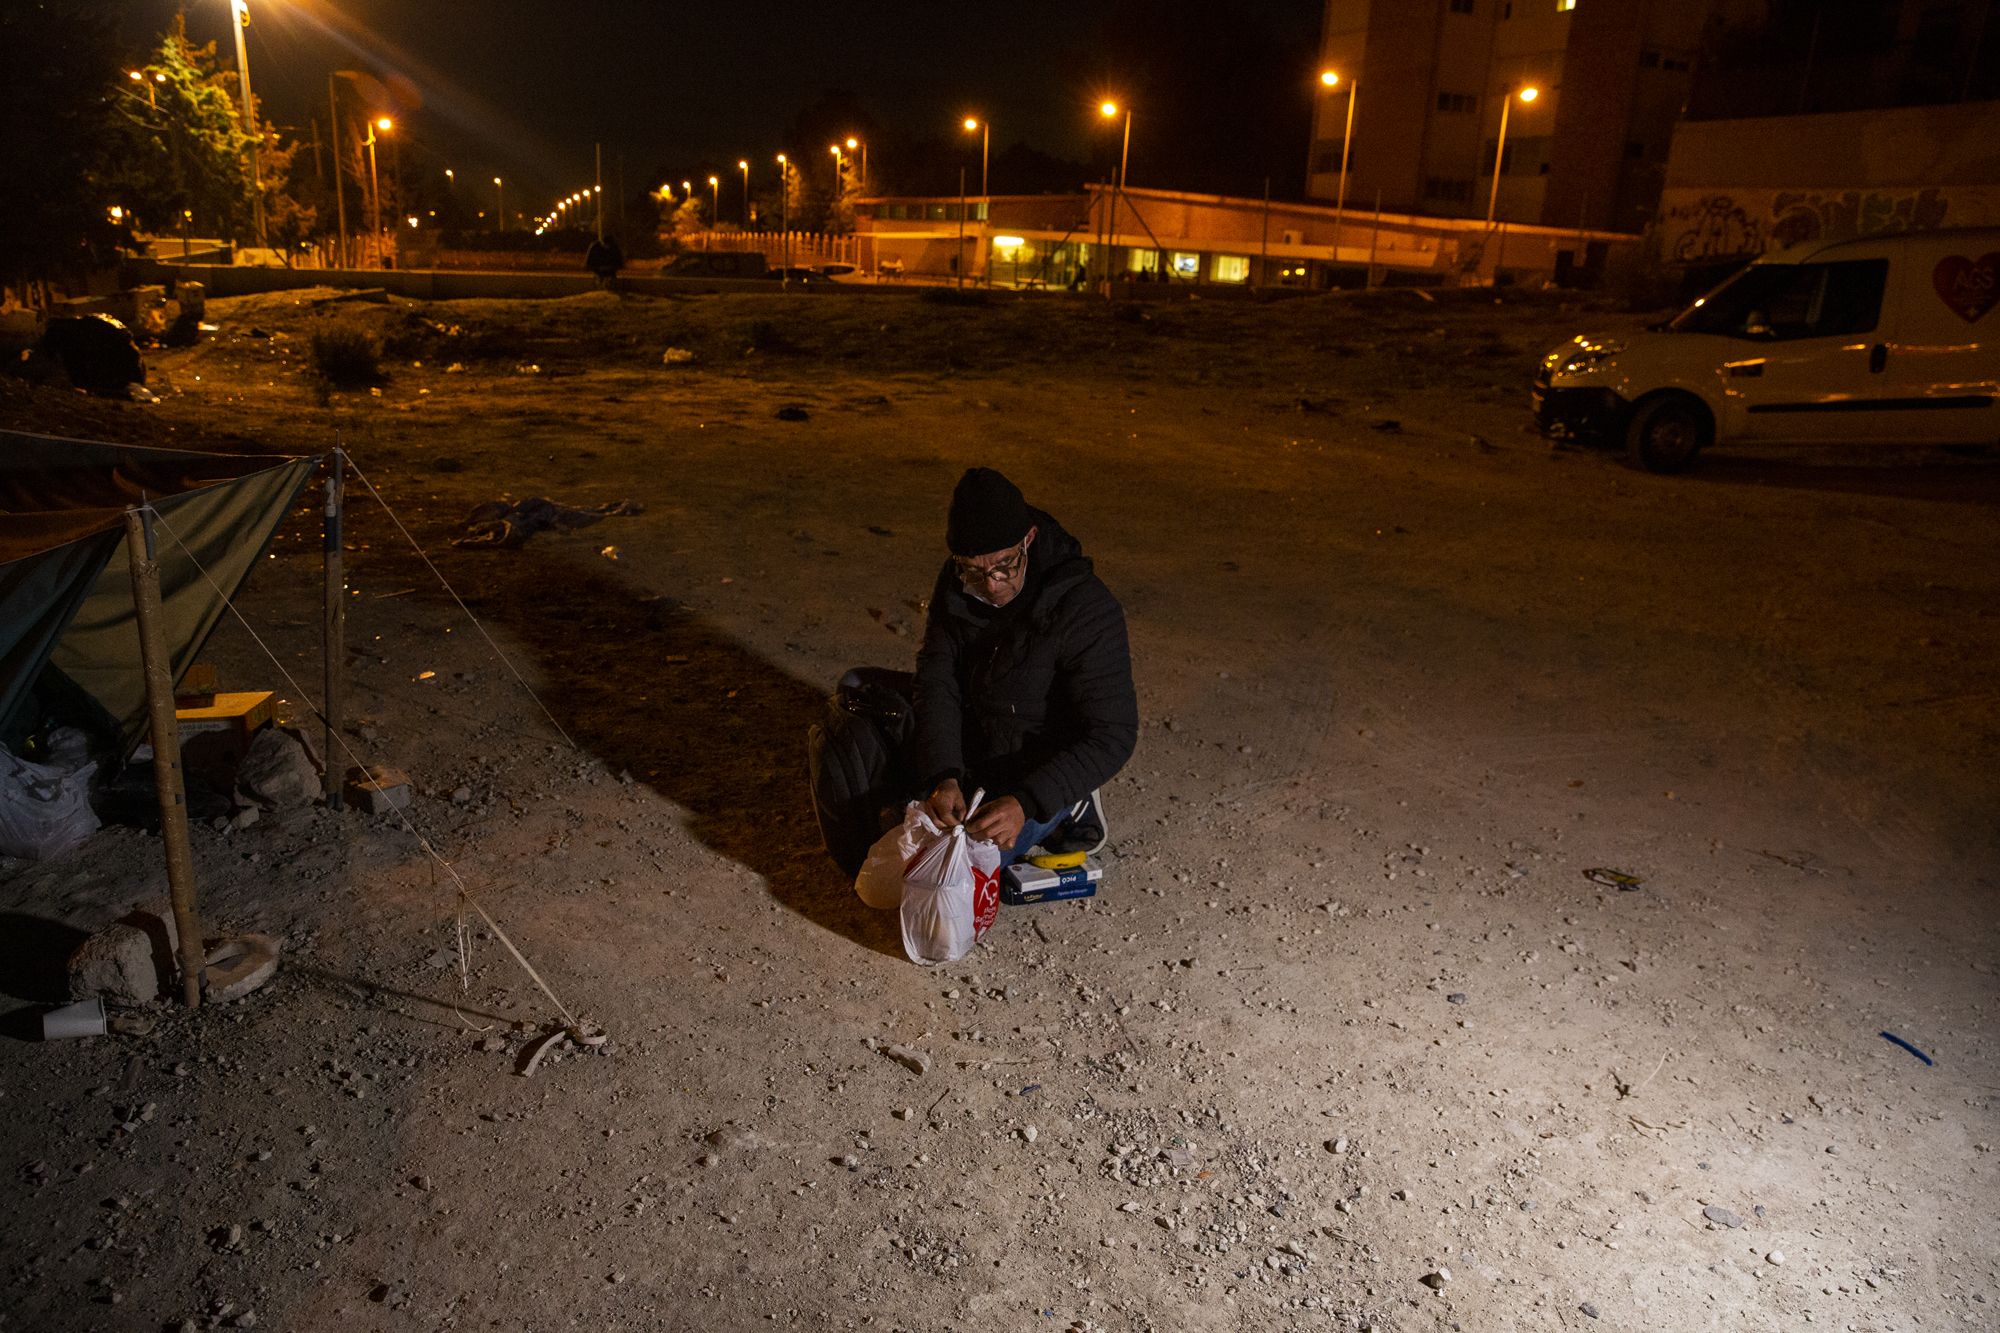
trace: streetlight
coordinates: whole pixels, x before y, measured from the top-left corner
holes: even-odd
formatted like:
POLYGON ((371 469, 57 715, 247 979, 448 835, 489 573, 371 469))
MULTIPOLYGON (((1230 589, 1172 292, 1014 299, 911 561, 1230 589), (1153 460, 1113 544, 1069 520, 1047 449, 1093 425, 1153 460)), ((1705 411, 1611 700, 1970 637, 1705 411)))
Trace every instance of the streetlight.
MULTIPOLYGON (((1351 139, 1358 94, 1358 80, 1350 79, 1348 83, 1348 102, 1345 119, 1339 181, 1337 188, 1333 247, 1335 261, 1337 265, 1341 227, 1344 211, 1344 199, 1348 182, 1351 139)), ((1338 87, 1342 77, 1334 70, 1325 70, 1320 75, 1320 83, 1329 90, 1338 87)))
POLYGON ((711 231, 719 224, 719 176, 712 175, 707 179, 712 188, 711 231))
POLYGON ((1526 86, 1504 99, 1497 140, 1492 184, 1489 194, 1489 204, 1486 217, 1487 227, 1492 227, 1494 220, 1510 109, 1515 96, 1524 103, 1532 103, 1539 95, 1539 89, 1533 86, 1526 86))
POLYGON ((963 122, 963 129, 968 132, 978 130, 982 132, 982 154, 981 197, 986 198, 988 194, 988 168, 990 149, 990 124, 976 118, 968 117, 963 122))
MULTIPOLYGON (((1108 211, 1105 235, 1105 247, 1106 251, 1104 273, 1108 295, 1111 275, 1109 253, 1116 235, 1117 207, 1124 194, 1132 118, 1131 108, 1127 106, 1123 110, 1124 121, 1120 165, 1111 207, 1108 211)), ((1100 115, 1107 120, 1118 117, 1121 109, 1115 101, 1105 100, 1099 107, 1100 115)))
POLYGON ((156 86, 151 86, 166 82, 166 76, 164 72, 155 72, 149 85, 144 73, 140 71, 128 71, 128 76, 132 81, 145 85, 148 98, 149 108, 156 111, 157 107, 156 86))
POLYGON ((253 182, 253 218, 259 245, 266 245, 266 236, 258 149, 259 137, 248 68, 245 29, 249 20, 247 0, 231 0, 232 19, 243 103, 240 119, 240 124, 246 136, 253 182))
POLYGON ((504 206, 504 183, 501 176, 496 175, 491 179, 496 189, 496 208, 497 230, 503 233, 506 229, 504 206))
POLYGON ((376 247, 378 264, 380 259, 382 234, 376 150, 377 130, 387 133, 394 127, 390 117, 382 116, 368 122, 368 135, 363 145, 368 149, 370 180, 370 217, 371 233, 376 247))
POLYGON ((751 219, 749 164, 747 160, 739 160, 738 165, 743 177, 744 198, 743 211, 743 223, 745 230, 749 230, 751 219))
POLYGON ((860 154, 858 184, 861 189, 865 192, 868 180, 867 161, 867 146, 865 142, 851 136, 845 140, 845 147, 851 153, 858 149, 860 154))
POLYGON ((789 267, 791 239, 789 231, 789 167, 787 155, 780 152, 775 159, 780 170, 781 182, 781 250, 783 261, 781 265, 781 288, 789 286, 789 267))
POLYGON ((836 166, 835 197, 837 201, 843 193, 843 155, 841 146, 837 143, 830 146, 830 151, 834 158, 836 166))

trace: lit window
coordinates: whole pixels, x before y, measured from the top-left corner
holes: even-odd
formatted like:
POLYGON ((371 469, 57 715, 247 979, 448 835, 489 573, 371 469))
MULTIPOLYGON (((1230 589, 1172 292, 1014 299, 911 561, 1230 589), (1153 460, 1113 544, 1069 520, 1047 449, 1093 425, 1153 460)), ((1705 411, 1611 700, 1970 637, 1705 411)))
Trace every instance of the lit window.
POLYGON ((1150 249, 1128 248, 1126 254, 1126 265, 1127 271, 1153 273, 1157 273, 1159 266, 1159 251, 1150 249))
POLYGON ((1557 0, 1557 8, 1558 12, 1566 12, 1573 11, 1577 5, 1577 0, 1557 0))
POLYGON ((1172 272, 1175 276, 1188 279, 1197 278, 1199 271, 1199 255, 1191 252, 1173 252, 1170 259, 1172 272))
POLYGON ((1225 283, 1238 283, 1247 282, 1250 262, 1246 256, 1218 255, 1211 260, 1211 276, 1213 281, 1225 283))

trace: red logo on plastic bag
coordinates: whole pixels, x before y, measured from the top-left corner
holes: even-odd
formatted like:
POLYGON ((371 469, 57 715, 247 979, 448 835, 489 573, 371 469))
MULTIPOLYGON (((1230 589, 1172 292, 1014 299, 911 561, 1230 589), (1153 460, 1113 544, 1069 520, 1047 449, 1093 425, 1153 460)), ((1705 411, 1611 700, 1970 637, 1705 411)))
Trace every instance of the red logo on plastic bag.
POLYGON ((975 868, 974 899, 973 898, 975 935, 983 935, 995 921, 1000 903, 1000 873, 998 869, 987 871, 975 868))

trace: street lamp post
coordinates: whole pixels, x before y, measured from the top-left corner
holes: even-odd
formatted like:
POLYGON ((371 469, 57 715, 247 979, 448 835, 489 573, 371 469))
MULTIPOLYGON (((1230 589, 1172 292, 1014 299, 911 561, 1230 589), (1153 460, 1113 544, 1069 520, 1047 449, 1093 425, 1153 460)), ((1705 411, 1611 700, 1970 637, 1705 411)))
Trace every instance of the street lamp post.
POLYGON ((506 231, 506 223, 504 207, 504 185, 503 178, 497 175, 491 179, 496 189, 496 230, 502 232, 506 231))
POLYGON ((743 180, 743 226, 746 232, 751 228, 751 212, 749 164, 747 160, 739 160, 738 164, 743 180))
POLYGON ((851 136, 845 140, 845 147, 851 153, 859 150, 859 172, 857 183, 860 189, 865 193, 868 182, 867 157, 867 143, 851 136))
POLYGON ((988 197, 988 170, 990 151, 990 124, 979 119, 968 117, 963 121, 963 128, 967 131, 980 130, 982 134, 982 153, 981 198, 988 197))
POLYGON ((385 116, 369 121, 368 136, 363 145, 368 149, 370 184, 370 220, 371 237, 379 267, 382 247, 382 235, 376 148, 377 138, 376 131, 388 132, 393 126, 391 119, 385 116))
POLYGON ((780 169, 781 185, 781 288, 788 287, 791 238, 789 231, 789 177, 790 169, 786 155, 780 152, 775 160, 780 169))
MULTIPOLYGON (((1106 251, 1104 273, 1108 293, 1111 276, 1109 252, 1113 246, 1116 233, 1117 209, 1125 190, 1132 119, 1132 109, 1128 106, 1122 109, 1124 119, 1120 163, 1106 230, 1106 251)), ((1107 119, 1117 117, 1121 110, 1116 102, 1106 100, 1099 108, 1102 116, 1107 119)))
MULTIPOLYGON (((1339 181, 1337 186, 1333 244, 1334 262, 1338 264, 1341 229, 1344 216, 1344 199, 1348 184, 1351 141, 1356 105, 1358 101, 1358 80, 1350 79, 1348 83, 1348 102, 1345 119, 1339 181)), ((1320 78, 1322 85, 1330 89, 1340 85, 1341 77, 1335 70, 1322 71, 1320 78)))
POLYGON ((712 192, 711 220, 710 224, 711 232, 719 223, 719 176, 711 175, 708 179, 712 192))
POLYGON ((1489 194, 1489 202, 1486 218, 1487 227, 1491 228, 1494 222, 1509 116, 1512 102, 1516 96, 1524 103, 1531 103, 1539 96, 1539 89, 1533 86, 1526 86, 1504 98, 1496 146, 1492 185, 1489 194))
POLYGON ((266 234, 258 146, 259 136, 247 60, 245 29, 249 18, 246 0, 231 0, 232 19, 243 103, 240 122, 247 140, 253 184, 253 218, 259 245, 266 245, 266 234))

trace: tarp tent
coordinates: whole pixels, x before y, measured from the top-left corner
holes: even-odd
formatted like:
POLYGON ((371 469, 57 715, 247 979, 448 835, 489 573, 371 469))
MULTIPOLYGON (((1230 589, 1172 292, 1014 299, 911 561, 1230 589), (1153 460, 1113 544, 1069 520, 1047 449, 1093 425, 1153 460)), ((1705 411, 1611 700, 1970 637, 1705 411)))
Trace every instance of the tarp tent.
POLYGON ((150 503, 159 515, 154 542, 173 678, 177 684, 260 556, 318 460, 309 457, 221 454, 88 442, 0 430, 0 739, 13 746, 37 718, 36 698, 59 700, 68 720, 128 749, 144 728, 146 704, 123 515, 134 504, 150 503))

